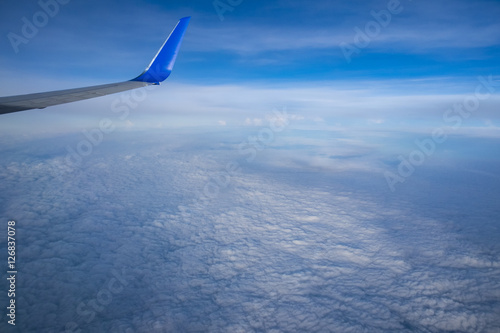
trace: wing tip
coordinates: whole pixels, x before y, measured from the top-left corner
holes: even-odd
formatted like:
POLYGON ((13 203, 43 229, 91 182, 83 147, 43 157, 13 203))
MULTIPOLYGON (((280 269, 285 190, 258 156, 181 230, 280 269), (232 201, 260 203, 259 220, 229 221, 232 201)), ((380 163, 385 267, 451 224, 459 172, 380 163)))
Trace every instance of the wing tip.
POLYGON ((169 36, 144 72, 130 81, 140 81, 152 84, 158 84, 162 82, 171 74, 177 55, 181 43, 190 20, 192 16, 187 16, 180 19, 172 31, 169 36))

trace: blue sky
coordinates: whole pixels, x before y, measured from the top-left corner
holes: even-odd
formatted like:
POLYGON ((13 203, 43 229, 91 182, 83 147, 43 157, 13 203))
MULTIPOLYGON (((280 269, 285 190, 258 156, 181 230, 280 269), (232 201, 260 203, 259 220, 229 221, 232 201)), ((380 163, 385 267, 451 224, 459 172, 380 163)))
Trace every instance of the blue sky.
MULTIPOLYGON (((10 95, 112 82, 129 79, 142 71, 180 17, 191 15, 192 19, 172 76, 162 87, 152 92, 128 121, 139 127, 157 126, 159 118, 174 126, 194 126, 219 124, 240 125, 249 117, 258 117, 276 107, 285 106, 304 117, 307 126, 331 126, 342 124, 381 128, 431 128, 441 121, 447 107, 473 93, 480 75, 498 81, 500 46, 499 5, 497 1, 440 1, 431 3, 420 1, 318 1, 313 4, 305 1, 243 1, 219 15, 212 1, 130 1, 84 2, 73 0, 62 6, 27 44, 19 44, 17 54, 7 36, 12 32, 21 35, 24 16, 31 21, 41 7, 35 0, 1 4, 0 43, 1 95, 10 95), (369 37, 368 46, 363 44, 348 63, 340 46, 343 42, 355 47, 356 28, 365 31, 389 6, 393 12, 369 37)), ((46 132, 48 127, 55 131, 79 130, 72 119, 89 127, 108 112, 114 96, 79 103, 55 107, 44 111, 43 117, 36 111, 3 117, 2 131, 29 129, 34 133, 46 132)), ((481 103, 481 112, 466 124, 473 127, 498 127, 498 94, 481 103)))

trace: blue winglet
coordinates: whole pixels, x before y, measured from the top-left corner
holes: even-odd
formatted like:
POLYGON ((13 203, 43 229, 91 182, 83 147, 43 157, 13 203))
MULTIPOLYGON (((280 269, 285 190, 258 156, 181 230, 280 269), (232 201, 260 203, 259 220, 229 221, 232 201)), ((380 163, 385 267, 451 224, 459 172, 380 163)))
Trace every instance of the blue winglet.
POLYGON ((141 75, 131 80, 132 81, 138 81, 150 83, 156 85, 165 80, 170 74, 172 70, 184 35, 191 17, 185 17, 179 20, 179 21, 149 65, 141 75))

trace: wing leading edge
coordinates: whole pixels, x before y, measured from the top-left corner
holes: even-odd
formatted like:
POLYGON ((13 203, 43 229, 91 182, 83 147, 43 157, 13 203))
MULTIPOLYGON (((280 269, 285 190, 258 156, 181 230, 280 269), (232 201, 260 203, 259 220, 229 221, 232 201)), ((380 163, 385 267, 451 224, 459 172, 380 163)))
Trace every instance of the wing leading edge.
POLYGON ((158 85, 170 75, 180 47, 181 43, 191 17, 186 17, 179 20, 179 21, 145 71, 137 77, 131 80, 122 82, 79 88, 23 95, 4 97, 0 97, 0 114, 3 114, 33 109, 41 109, 50 106, 103 96, 150 85, 158 85))

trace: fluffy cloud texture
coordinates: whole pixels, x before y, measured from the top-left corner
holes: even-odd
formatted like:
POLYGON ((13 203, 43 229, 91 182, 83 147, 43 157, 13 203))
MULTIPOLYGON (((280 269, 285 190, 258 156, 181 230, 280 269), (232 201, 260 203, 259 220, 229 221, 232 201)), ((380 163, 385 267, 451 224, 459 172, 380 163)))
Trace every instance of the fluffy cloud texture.
MULTIPOLYGON (((282 131, 252 159, 238 148, 260 132, 257 125, 240 131, 215 129, 204 133, 195 131, 145 132, 120 131, 113 134, 78 165, 67 164, 64 148, 80 138, 71 135, 3 145, 0 174, 2 203, 0 213, 2 220, 16 219, 18 226, 18 327, 22 331, 53 332, 68 331, 97 332, 305 332, 495 332, 499 327, 500 272, 499 249, 486 235, 498 236, 498 212, 492 202, 498 200, 498 178, 488 168, 493 162, 467 166, 477 173, 464 172, 470 179, 446 163, 460 158, 441 153, 435 163, 424 166, 394 194, 389 191, 382 172, 388 165, 379 147, 368 139, 341 138, 339 133, 282 131), (456 197, 426 196, 442 187, 454 190, 454 186, 479 195, 471 198, 456 190, 456 197), (477 230, 475 238, 467 234, 471 228, 477 230), (437 163, 442 171, 431 172, 437 163), (297 142, 307 143, 307 150, 297 142), (306 151, 310 158, 300 158, 306 151)), ((6 244, 2 238, 2 254, 6 244)))

